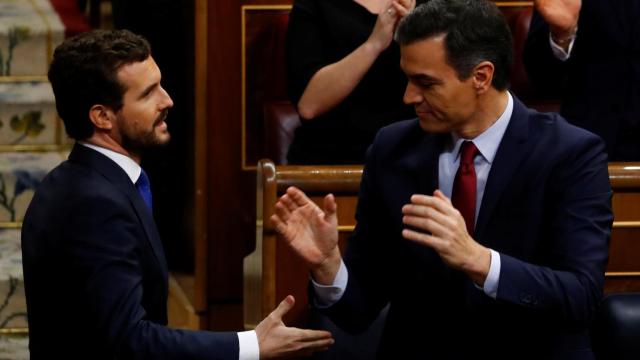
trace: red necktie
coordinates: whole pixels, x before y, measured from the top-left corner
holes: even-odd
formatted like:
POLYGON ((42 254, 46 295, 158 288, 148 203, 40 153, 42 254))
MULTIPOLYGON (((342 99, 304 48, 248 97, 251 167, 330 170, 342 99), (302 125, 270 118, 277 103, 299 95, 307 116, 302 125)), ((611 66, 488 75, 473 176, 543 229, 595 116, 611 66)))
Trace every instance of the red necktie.
POLYGON ((477 191, 476 178, 476 174, 474 164, 474 158, 479 152, 476 146, 470 141, 464 141, 461 147, 460 154, 460 165, 456 174, 453 186, 452 202, 454 207, 461 213, 465 221, 467 228, 469 234, 473 236, 475 224, 476 196, 477 191))

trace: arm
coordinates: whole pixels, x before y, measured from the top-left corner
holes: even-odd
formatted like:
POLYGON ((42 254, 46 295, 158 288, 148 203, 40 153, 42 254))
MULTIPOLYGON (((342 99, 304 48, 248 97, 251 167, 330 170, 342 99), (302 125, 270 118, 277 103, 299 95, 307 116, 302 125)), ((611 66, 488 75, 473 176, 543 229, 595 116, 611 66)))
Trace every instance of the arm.
POLYGON ((400 18, 408 13, 415 5, 415 0, 398 0, 389 3, 379 15, 373 30, 369 38, 352 52, 337 62, 328 64, 324 63, 323 47, 330 47, 332 44, 323 44, 318 40, 322 38, 321 33, 323 29, 314 15, 314 10, 303 6, 295 7, 291 15, 288 33, 288 48, 287 53, 289 73, 293 96, 302 119, 312 119, 332 109, 344 100, 356 87, 381 53, 390 45, 395 27, 400 18))
POLYGON ((550 35, 553 42, 563 48, 565 52, 569 50, 569 46, 571 39, 576 33, 581 5, 581 0, 535 0, 534 5, 538 13, 540 13, 549 26, 550 35))
MULTIPOLYGON (((239 354, 238 334, 231 332, 194 331, 171 329, 151 319, 161 319, 167 314, 163 303, 158 307, 146 305, 155 295, 161 301, 166 295, 166 287, 157 261, 150 252, 147 238, 127 200, 122 198, 97 195, 92 199, 87 199, 87 205, 77 204, 82 210, 72 220, 69 236, 72 240, 71 253, 73 265, 79 274, 86 274, 84 278, 88 323, 95 324, 96 331, 104 341, 104 347, 116 357, 139 359, 170 359, 179 358, 202 359, 237 359, 239 354), (148 270, 158 267, 156 272, 148 270)), ((285 327, 280 318, 293 306, 293 298, 286 298, 279 307, 256 328, 261 358, 273 358, 295 354, 306 354, 328 347, 332 342, 330 334, 323 331, 311 331, 285 327)))
MULTIPOLYGON (((326 313, 342 328, 348 331, 357 332, 366 329, 388 302, 387 289, 390 283, 391 269, 380 264, 388 264, 388 253, 390 249, 384 241, 398 236, 383 226, 389 220, 384 218, 383 212, 371 208, 379 204, 371 179, 373 156, 369 155, 361 186, 356 215, 357 225, 353 236, 349 239, 347 254, 344 260, 348 274, 346 289, 340 289, 337 302, 330 300, 322 305, 322 311, 326 313)), ((323 210, 304 197, 292 200, 302 192, 294 188, 290 188, 285 195, 281 197, 276 205, 276 214, 271 218, 279 234, 304 261, 311 270, 314 280, 321 285, 332 285, 341 266, 340 252, 337 246, 338 238, 335 202, 332 195, 325 196, 323 210)))
POLYGON ((543 210, 549 213, 548 218, 551 223, 547 225, 550 247, 549 261, 545 265, 533 264, 502 254, 502 267, 497 299, 533 309, 554 314, 557 319, 562 319, 570 324, 585 326, 592 317, 602 296, 605 268, 608 257, 608 245, 613 217, 611 206, 611 190, 608 177, 607 158, 601 140, 591 137, 589 141, 579 146, 574 147, 573 154, 564 161, 556 165, 553 177, 548 180, 552 186, 550 206, 543 210))
POLYGON ((566 73, 567 57, 571 54, 578 22, 581 5, 581 0, 541 0, 535 2, 535 11, 532 18, 527 39, 524 48, 523 61, 530 79, 534 85, 546 94, 553 93, 557 96, 566 73), (560 57, 562 51, 567 54, 560 57))

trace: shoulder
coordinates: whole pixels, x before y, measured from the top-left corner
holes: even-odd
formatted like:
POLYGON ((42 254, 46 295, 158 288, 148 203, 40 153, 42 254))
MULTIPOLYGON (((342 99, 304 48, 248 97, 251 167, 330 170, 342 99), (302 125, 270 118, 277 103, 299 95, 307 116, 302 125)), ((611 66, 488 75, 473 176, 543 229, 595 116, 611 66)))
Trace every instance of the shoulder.
POLYGON ((124 208, 129 207, 128 200, 125 191, 117 186, 106 178, 96 170, 90 167, 70 161, 65 161, 49 173, 43 180, 36 193, 36 197, 41 196, 46 196, 49 202, 56 202, 51 206, 56 206, 60 208, 72 208, 74 212, 85 211, 95 208, 105 210, 111 208, 124 208))
POLYGON ((539 142, 539 147, 544 147, 549 151, 568 151, 587 148, 593 148, 604 151, 605 146, 603 140, 599 136, 584 129, 571 124, 559 114, 555 113, 544 113, 538 112, 532 109, 528 109, 528 114, 527 119, 529 124, 529 128, 534 138, 537 138, 539 142))
POLYGON ((405 144, 408 142, 413 142, 421 140, 425 136, 425 131, 420 127, 418 118, 400 121, 384 127, 379 130, 374 140, 373 144, 374 146, 391 147, 395 147, 401 144, 405 144))

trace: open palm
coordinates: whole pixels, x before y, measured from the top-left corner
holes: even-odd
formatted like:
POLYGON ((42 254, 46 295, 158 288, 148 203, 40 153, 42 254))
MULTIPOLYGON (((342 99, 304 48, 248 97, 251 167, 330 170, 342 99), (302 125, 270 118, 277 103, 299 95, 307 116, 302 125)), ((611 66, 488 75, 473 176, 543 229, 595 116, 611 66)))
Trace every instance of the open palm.
POLYGON ((324 200, 323 211, 299 189, 293 187, 286 190, 286 194, 281 197, 276 205, 276 213, 271 218, 279 234, 300 257, 313 269, 323 265, 328 258, 336 254, 338 241, 337 218, 336 212, 337 206, 332 195, 327 195, 324 200))

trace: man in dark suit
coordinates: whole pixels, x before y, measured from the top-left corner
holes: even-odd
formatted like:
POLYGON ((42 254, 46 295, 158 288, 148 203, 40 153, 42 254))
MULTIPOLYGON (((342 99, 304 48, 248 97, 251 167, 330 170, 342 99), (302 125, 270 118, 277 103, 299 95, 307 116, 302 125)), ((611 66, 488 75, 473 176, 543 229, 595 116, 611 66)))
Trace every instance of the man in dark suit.
POLYGON ((543 94, 559 96, 562 100, 561 114, 571 123, 600 135, 605 141, 610 161, 640 161, 640 38, 640 1, 634 0, 536 0, 535 5, 536 11, 533 15, 523 57, 531 81, 543 94))
POLYGON ((77 140, 68 160, 53 170, 40 185, 26 214, 22 234, 23 261, 28 312, 31 358, 92 359, 256 359, 311 352, 328 347, 332 342, 330 333, 289 328, 280 319, 293 304, 293 297, 287 297, 273 313, 252 331, 239 333, 175 330, 167 327, 168 270, 164 252, 152 215, 152 205, 149 180, 139 164, 143 150, 168 143, 170 137, 165 120, 173 102, 160 84, 161 74, 152 57, 146 40, 128 31, 96 31, 68 39, 56 49, 49 76, 56 98, 56 105, 69 136, 77 140))
POLYGON ((279 201, 272 221, 281 235, 312 269, 314 303, 341 326, 354 332, 364 328, 385 304, 390 304, 378 354, 379 358, 480 359, 592 359, 587 327, 601 299, 612 219, 611 196, 604 145, 599 137, 573 126, 556 114, 544 114, 528 109, 507 91, 511 58, 511 37, 502 13, 488 0, 433 0, 417 8, 401 22, 395 36, 401 47, 401 67, 409 78, 404 100, 414 105, 419 119, 396 123, 380 130, 368 153, 356 215, 357 225, 343 260, 337 245, 336 200, 329 194, 320 209, 299 190, 291 187, 279 201))

